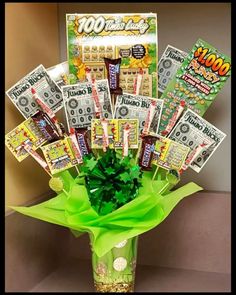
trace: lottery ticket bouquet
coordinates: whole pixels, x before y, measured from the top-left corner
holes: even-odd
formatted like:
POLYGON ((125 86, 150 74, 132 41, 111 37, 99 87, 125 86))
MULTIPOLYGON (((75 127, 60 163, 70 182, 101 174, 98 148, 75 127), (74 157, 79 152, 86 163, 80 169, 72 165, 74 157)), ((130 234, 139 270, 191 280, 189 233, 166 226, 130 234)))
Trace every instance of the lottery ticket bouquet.
POLYGON ((202 189, 194 183, 190 183, 174 191, 170 191, 180 179, 177 170, 162 171, 163 175, 158 173, 159 180, 153 178, 153 171, 142 171, 140 166, 136 162, 133 154, 130 150, 126 156, 122 155, 122 150, 108 149, 104 152, 95 152, 83 157, 83 164, 76 166, 80 173, 74 178, 68 170, 55 174, 50 180, 49 185, 57 194, 53 199, 31 207, 12 207, 13 209, 26 215, 69 228, 76 237, 85 232, 89 233, 92 250, 92 261, 95 287, 98 292, 132 292, 134 288, 134 282, 137 257, 137 244, 139 235, 155 227, 165 219, 180 200, 189 195, 202 189))
MULTIPOLYGON (((190 167, 199 172, 202 167, 197 160, 200 154, 205 155, 204 164, 222 141, 225 135, 190 109, 188 92, 193 91, 193 83, 187 84, 185 76, 194 80, 189 63, 194 64, 197 71, 198 59, 206 56, 206 64, 208 72, 204 72, 209 85, 199 80, 198 91, 200 86, 208 89, 212 99, 223 84, 224 74, 229 76, 228 63, 224 63, 211 46, 208 58, 207 44, 200 41, 195 46, 170 84, 173 92, 172 98, 176 104, 174 108, 168 91, 159 99, 154 95, 145 96, 144 88, 140 96, 140 88, 151 81, 154 86, 149 88, 151 94, 157 88, 151 75, 145 76, 147 71, 155 69, 156 46, 147 45, 135 45, 131 48, 123 47, 113 53, 111 45, 88 44, 77 52, 75 43, 68 47, 70 54, 77 54, 69 60, 69 66, 73 68, 72 76, 61 69, 61 78, 56 78, 54 69, 53 80, 42 64, 6 92, 26 120, 6 135, 5 143, 19 163, 29 156, 33 157, 50 177, 49 185, 56 195, 52 199, 30 207, 10 207, 19 212, 41 220, 68 228, 77 237, 85 233, 89 234, 90 240, 95 288, 97 292, 133 292, 137 257, 137 244, 139 235, 150 230, 159 225, 182 199, 202 189, 192 182, 175 189, 182 173, 190 167), (90 58, 103 59, 108 79, 97 79, 92 74, 90 58), (55 113, 63 107, 66 115, 68 132, 57 119, 55 113), (209 77, 214 77, 218 82, 216 91, 212 94, 209 77), (132 84, 132 93, 123 93, 126 81, 132 84), (186 131, 194 137, 187 141, 180 135, 186 131), (83 81, 68 82, 72 77, 82 79, 78 74, 85 76, 83 81), (216 61, 211 75, 209 65, 213 57, 216 61), (122 65, 126 78, 120 81, 120 70, 122 65), (87 54, 81 59, 77 55, 82 49, 87 54), (100 54, 112 54, 111 58, 100 54), (117 53, 122 53, 121 57, 113 56, 117 53), (85 58, 90 66, 84 66, 85 58), (138 64, 133 72, 134 62, 138 64), (203 126, 199 131, 195 126, 203 126), (128 57, 132 52, 133 58, 128 57), (40 147, 42 153, 37 152, 40 147)), ((145 33, 155 32, 156 21, 152 16, 136 17, 125 15, 123 20, 119 15, 115 27, 109 17, 99 17, 99 24, 106 24, 106 28, 116 28, 119 20, 119 28, 123 26, 126 33, 133 30, 145 33)), ((68 38, 74 38, 74 33, 79 34, 78 25, 94 20, 94 16, 87 17, 69 16, 68 30, 68 38)))
MULTIPOLYGON (((135 267, 136 268, 138 236, 160 224, 169 214, 179 201, 202 188, 191 182, 175 191, 171 191, 180 179, 179 167, 189 150, 179 144, 181 158, 173 156, 169 162, 168 170, 156 165, 160 159, 160 153, 169 148, 170 140, 162 138, 149 132, 156 105, 150 102, 144 127, 140 132, 139 119, 105 119, 103 115, 95 80, 91 78, 88 70, 87 80, 92 90, 92 99, 96 111, 91 123, 90 129, 71 128, 67 135, 61 123, 59 123, 53 111, 48 107, 34 88, 31 89, 31 95, 39 110, 31 117, 25 121, 6 136, 6 144, 17 159, 21 161, 30 155, 35 159, 50 176, 49 185, 56 193, 55 197, 43 203, 29 207, 11 207, 15 210, 26 215, 69 228, 76 237, 88 232, 91 243, 92 259, 95 288, 98 292, 134 292, 135 267), (35 149, 41 147, 44 157, 35 149)), ((167 161, 163 157, 161 163, 168 165, 167 161)))

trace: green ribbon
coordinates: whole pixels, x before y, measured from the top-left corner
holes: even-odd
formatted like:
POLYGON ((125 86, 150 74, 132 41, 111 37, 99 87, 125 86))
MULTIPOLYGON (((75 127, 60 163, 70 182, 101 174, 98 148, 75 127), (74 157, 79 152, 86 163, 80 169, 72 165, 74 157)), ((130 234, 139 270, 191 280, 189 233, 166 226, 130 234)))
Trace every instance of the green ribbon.
POLYGON ((70 185, 66 186, 70 189, 59 194, 53 198, 40 204, 29 207, 11 206, 11 208, 25 215, 32 217, 51 223, 63 226, 69 228, 77 236, 84 232, 88 232, 92 239, 92 247, 97 256, 100 257, 104 255, 120 242, 138 235, 150 230, 160 224, 170 213, 177 204, 184 198, 202 189, 201 187, 191 182, 174 191, 165 193, 164 197, 158 193, 166 183, 159 180, 152 181, 152 173, 144 171, 142 179, 142 186, 137 197, 128 203, 116 210, 104 216, 99 216, 91 206, 85 185, 77 183, 69 178, 70 185))

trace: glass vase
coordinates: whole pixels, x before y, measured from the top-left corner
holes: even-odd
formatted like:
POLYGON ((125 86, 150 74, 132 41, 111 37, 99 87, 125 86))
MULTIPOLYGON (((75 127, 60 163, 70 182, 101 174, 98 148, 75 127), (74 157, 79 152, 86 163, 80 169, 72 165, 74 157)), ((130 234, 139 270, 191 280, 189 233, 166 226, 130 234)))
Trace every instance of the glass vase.
POLYGON ((138 236, 133 238, 123 241, 118 244, 102 257, 98 257, 92 250, 92 261, 93 273, 95 288, 96 292, 134 292, 135 272, 136 266, 137 252, 138 236))

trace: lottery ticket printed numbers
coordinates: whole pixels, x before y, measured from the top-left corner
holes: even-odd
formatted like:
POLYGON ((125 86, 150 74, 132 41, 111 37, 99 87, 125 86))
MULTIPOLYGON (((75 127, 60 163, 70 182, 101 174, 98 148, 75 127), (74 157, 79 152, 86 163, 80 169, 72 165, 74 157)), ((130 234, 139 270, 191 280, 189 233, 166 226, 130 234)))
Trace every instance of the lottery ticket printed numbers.
POLYGON ((197 114, 202 117, 213 102, 221 88, 224 86, 231 73, 231 59, 225 55, 221 53, 215 48, 203 40, 199 39, 193 47, 191 51, 177 71, 175 77, 170 82, 161 97, 164 101, 163 109, 158 133, 164 136, 166 136, 171 132, 166 130, 166 129, 176 110, 182 101, 185 103, 185 109, 189 109, 193 111, 197 114))
POLYGON ((112 60, 121 58, 120 69, 120 86, 126 93, 134 93, 134 81, 141 67, 144 72, 144 81, 143 81, 140 94, 153 97, 157 97, 157 65, 158 61, 157 46, 157 15, 153 13, 148 13, 132 14, 128 13, 126 14, 66 14, 67 36, 67 50, 69 69, 69 76, 70 84, 76 84, 78 81, 83 82, 86 78, 86 66, 90 67, 92 77, 98 80, 107 78, 107 71, 104 58, 112 60))

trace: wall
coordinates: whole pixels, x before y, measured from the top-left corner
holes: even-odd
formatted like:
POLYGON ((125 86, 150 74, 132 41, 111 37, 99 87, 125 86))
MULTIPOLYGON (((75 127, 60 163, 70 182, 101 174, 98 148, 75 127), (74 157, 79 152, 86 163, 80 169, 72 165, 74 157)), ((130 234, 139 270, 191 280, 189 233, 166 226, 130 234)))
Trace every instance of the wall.
MULTIPOLYGON (((5 50, 6 54, 5 59, 5 90, 7 90, 26 74, 31 71, 40 64, 49 67, 59 62, 59 41, 57 11, 57 4, 25 3, 7 3, 5 6, 5 50)), ((31 158, 27 158, 20 164, 6 147, 5 152, 5 172, 6 206, 24 204, 49 191, 48 182, 49 178, 39 165, 31 158)), ((13 129, 23 121, 23 117, 6 95, 5 98, 5 134, 13 129)))
MULTIPOLYGON (((230 4, 219 3, 205 4, 186 3, 184 4, 163 3, 159 4, 155 3, 108 3, 94 3, 90 6, 86 3, 61 3, 59 7, 60 48, 60 57, 61 61, 67 60, 66 47, 66 40, 65 17, 65 13, 94 13, 137 12, 152 12, 157 13, 158 21, 159 58, 168 44, 170 44, 187 52, 191 50, 192 46, 199 37, 216 47, 219 51, 231 57, 231 21, 230 4)), ((231 138, 230 134, 231 116, 231 81, 229 79, 224 87, 218 95, 216 100, 204 117, 221 130, 227 134, 226 138, 218 149, 203 169, 199 175, 193 171, 188 171, 182 178, 181 184, 188 182, 193 180, 207 190, 220 191, 231 191, 231 175, 230 171, 231 159, 231 138)))

